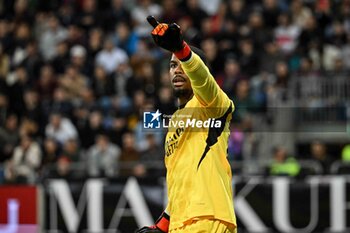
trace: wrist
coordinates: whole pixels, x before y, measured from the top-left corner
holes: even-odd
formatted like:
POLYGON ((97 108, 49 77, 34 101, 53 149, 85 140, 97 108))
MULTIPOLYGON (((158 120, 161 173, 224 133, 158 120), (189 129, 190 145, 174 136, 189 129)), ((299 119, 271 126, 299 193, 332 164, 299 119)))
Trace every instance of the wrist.
POLYGON ((183 42, 183 48, 181 50, 174 52, 174 55, 181 61, 187 61, 191 56, 191 49, 189 45, 184 41, 183 42))
POLYGON ((155 225, 158 229, 164 232, 168 232, 170 220, 170 216, 164 212, 163 213, 161 216, 157 221, 155 225))

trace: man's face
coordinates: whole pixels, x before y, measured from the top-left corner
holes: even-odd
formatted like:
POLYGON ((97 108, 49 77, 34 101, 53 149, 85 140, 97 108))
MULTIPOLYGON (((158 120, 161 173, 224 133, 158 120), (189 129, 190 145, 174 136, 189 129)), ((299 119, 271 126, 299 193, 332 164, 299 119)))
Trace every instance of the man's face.
POLYGON ((61 121, 61 116, 57 114, 52 114, 50 118, 50 122, 55 129, 58 129, 60 127, 61 121))
POLYGON ((192 95, 193 91, 191 85, 191 83, 188 77, 183 70, 180 61, 174 56, 176 55, 172 55, 170 62, 170 72, 171 84, 174 90, 175 96, 178 97, 189 97, 192 95))

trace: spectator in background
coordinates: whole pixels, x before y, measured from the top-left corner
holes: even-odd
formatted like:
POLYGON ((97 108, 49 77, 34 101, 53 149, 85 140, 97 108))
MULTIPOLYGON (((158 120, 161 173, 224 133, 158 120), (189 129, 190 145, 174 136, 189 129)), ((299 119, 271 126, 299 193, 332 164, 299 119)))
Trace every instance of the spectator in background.
POLYGON ((84 34, 84 32, 80 26, 74 23, 69 25, 68 26, 68 32, 66 40, 67 44, 69 48, 73 47, 75 45, 80 44, 84 44, 85 39, 84 34))
POLYGON ((204 20, 208 18, 208 14, 200 7, 199 2, 198 0, 188 0, 186 1, 185 2, 185 13, 186 15, 190 15, 193 21, 193 27, 198 30, 202 29, 201 28, 201 25, 204 20))
POLYGON ((331 23, 333 14, 334 14, 333 7, 334 7, 331 0, 319 0, 314 2, 313 10, 314 12, 313 13, 315 16, 319 25, 321 28, 325 28, 331 23))
POLYGON ((345 62, 340 55, 336 57, 335 56, 333 63, 334 61, 334 66, 332 71, 328 72, 328 74, 335 78, 339 78, 339 79, 343 78, 343 79, 348 77, 349 73, 350 70, 345 67, 345 62))
POLYGON ((35 89, 38 95, 39 99, 43 102, 47 103, 51 101, 55 90, 57 86, 57 82, 55 74, 52 66, 51 66, 47 64, 41 67, 40 72, 40 76, 35 86, 35 89))
POLYGON ((324 37, 323 33, 321 29, 318 25, 315 17, 314 16, 310 16, 305 19, 304 25, 301 32, 299 36, 299 42, 298 47, 300 51, 301 51, 303 55, 308 55, 308 53, 311 48, 313 43, 315 43, 319 42, 323 43, 324 37))
POLYGON ((46 126, 45 133, 46 137, 50 137, 56 140, 61 146, 65 144, 65 142, 71 139, 76 139, 78 135, 76 128, 68 118, 62 116, 62 114, 58 112, 52 112, 49 117, 49 122, 46 126))
POLYGON ((241 0, 232 0, 228 1, 228 6, 229 10, 227 16, 227 17, 235 22, 239 25, 242 25, 246 23, 247 22, 247 18, 249 14, 247 11, 247 9, 245 6, 245 1, 241 0))
POLYGON ((327 153, 327 149, 325 144, 320 142, 321 141, 315 141, 311 143, 310 148, 311 154, 311 158, 320 163, 323 169, 323 174, 330 174, 330 167, 333 161, 334 161, 327 153))
POLYGON ((195 40, 198 35, 199 31, 193 27, 193 21, 191 17, 189 16, 184 16, 179 19, 177 24, 180 26, 183 32, 183 38, 189 41, 195 40))
POLYGON ((204 0, 198 0, 199 4, 200 7, 209 15, 213 15, 219 10, 220 4, 223 1, 219 0, 214 0, 210 1, 204 0))
POLYGON ((131 17, 133 22, 135 26, 135 31, 138 36, 142 38, 147 37, 150 30, 151 32, 151 28, 147 21, 145 20, 147 16, 152 15, 159 19, 162 14, 162 8, 152 0, 137 0, 137 4, 136 5, 131 11, 131 17))
POLYGON ((78 143, 77 139, 68 139, 64 144, 62 148, 61 156, 67 157, 71 162, 80 162, 81 158, 82 158, 80 149, 80 145, 78 143))
POLYGON ((259 69, 259 65, 258 55, 254 46, 253 42, 250 40, 242 40, 240 43, 240 68, 241 66, 242 73, 250 78, 258 73, 259 69))
POLYGON ((146 61, 146 60, 137 65, 137 67, 135 67, 135 72, 133 76, 127 80, 126 86, 126 90, 131 96, 135 94, 138 91, 142 90, 147 97, 151 97, 152 96, 156 93, 157 89, 155 79, 155 69, 154 69, 152 61, 150 60, 146 61))
POLYGON ((162 161, 164 152, 164 149, 160 146, 159 141, 158 141, 156 136, 152 133, 146 133, 146 139, 147 149, 141 152, 141 160, 146 162, 146 161, 150 162, 155 161, 162 161))
POLYGON ((325 41, 330 44, 340 47, 344 46, 347 42, 347 36, 343 23, 340 21, 334 21, 329 31, 330 31, 328 35, 326 35, 325 41))
MULTIPOLYGON (((299 88, 300 94, 299 92, 297 98, 304 97, 303 99, 300 99, 300 103, 304 104, 308 107, 322 107, 324 103, 320 101, 321 95, 321 84, 319 80, 320 76, 319 72, 313 68, 313 61, 309 58, 304 56, 301 60, 300 71, 299 69, 299 74, 303 79, 303 83, 299 88)), ((310 109, 311 111, 316 109, 310 109)))
POLYGON ((125 108, 127 109, 129 107, 130 109, 130 99, 127 92, 126 87, 128 80, 129 79, 133 77, 133 70, 130 65, 129 63, 124 63, 119 66, 114 75, 115 91, 118 98, 124 100, 120 103, 126 104, 125 108))
POLYGON ((260 73, 252 78, 250 82, 252 97, 257 106, 260 110, 266 110, 267 104, 267 92, 268 88, 272 86, 275 82, 275 77, 273 74, 263 71, 260 72, 260 73))
POLYGON ((53 68, 55 73, 58 74, 63 74, 66 68, 66 67, 69 63, 69 50, 67 42, 62 40, 57 43, 55 48, 56 52, 56 53, 51 62, 53 68))
POLYGON ((177 2, 172 0, 164 0, 162 1, 161 2, 162 5, 161 5, 163 12, 162 11, 162 16, 160 19, 160 21, 168 23, 175 22, 176 22, 179 20, 183 13, 181 12, 177 6, 177 2))
POLYGON ((96 66, 94 72, 93 78, 91 84, 91 86, 98 100, 99 99, 105 97, 110 97, 115 94, 115 85, 114 81, 115 81, 111 76, 106 73, 105 69, 101 66, 96 66))
POLYGON ((65 72, 59 80, 59 86, 66 92, 67 96, 68 99, 76 103, 81 97, 81 91, 87 87, 87 78, 81 73, 79 71, 76 66, 70 65, 66 68, 65 72))
POLYGON ((303 28, 304 27, 307 20, 311 17, 312 17, 312 13, 310 9, 304 4, 303 0, 292 0, 291 2, 290 9, 292 17, 293 23, 294 24, 298 26, 299 28, 303 28))
POLYGON ((278 62, 275 67, 275 74, 273 78, 273 81, 268 84, 271 84, 267 86, 268 107, 273 108, 280 107, 285 104, 288 100, 288 84, 290 77, 290 73, 288 67, 288 65, 284 62, 278 62))
MULTIPOLYGON (((266 88, 267 106, 267 110, 268 122, 273 129, 279 132, 284 132, 280 130, 292 130, 287 128, 291 125, 292 120, 291 115, 293 114, 289 111, 293 108, 283 108, 289 106, 291 99, 289 95, 288 85, 290 78, 290 72, 288 66, 285 62, 277 62, 275 69, 275 73, 272 77, 267 84, 266 88)), ((279 141, 278 144, 282 144, 279 141)), ((288 138, 287 136, 283 138, 288 138)))
POLYGON ((222 71, 224 65, 222 62, 223 59, 224 61, 224 57, 222 53, 219 53, 218 46, 214 38, 210 37, 206 39, 204 39, 201 43, 201 47, 206 55, 208 62, 208 64, 210 68, 212 73, 213 73, 214 77, 222 71))
POLYGON ((14 26, 19 26, 17 25, 21 22, 26 22, 30 24, 34 23, 33 22, 33 17, 29 9, 28 5, 28 1, 24 0, 16 0, 14 4, 14 14, 12 20, 14 24, 14 26))
MULTIPOLYGON (((163 165, 164 150, 165 149, 161 147, 154 134, 150 133, 149 132, 146 136, 148 147, 147 149, 141 152, 140 163, 145 163, 149 165, 163 165)), ((162 167, 158 167, 150 166, 151 167, 144 166, 146 170, 147 175, 153 175, 154 177, 160 175, 166 175, 164 174, 160 174, 160 170, 163 170, 162 167)), ((143 169, 139 168, 139 172, 143 169)), ((141 176, 144 175, 139 173, 141 176)))
POLYGON ((277 63, 276 62, 275 71, 275 81, 274 85, 277 89, 278 88, 286 90, 288 86, 288 83, 290 78, 290 74, 287 63, 286 63, 282 61, 277 63))
POLYGON ((20 145, 15 148, 11 160, 7 163, 6 168, 6 179, 10 182, 30 183, 34 183, 37 176, 37 171, 40 166, 42 158, 42 152, 38 143, 29 136, 22 136, 21 139, 20 145))
MULTIPOLYGON (((83 121, 87 119, 88 115, 91 111, 93 111, 99 107, 94 95, 93 91, 89 88, 84 88, 86 89, 81 90, 81 98, 77 104, 76 107, 73 112, 73 119, 76 120, 75 123, 78 127, 79 121, 79 120, 83 120, 83 121)), ((108 112, 107 110, 106 114, 108 112)))
POLYGON ((229 135, 228 142, 228 152, 229 160, 234 161, 242 161, 243 159, 243 143, 245 138, 244 137, 243 127, 235 127, 233 126, 231 130, 230 137, 229 135))
POLYGON ((46 23, 46 27, 43 32, 40 33, 39 41, 40 41, 39 45, 41 53, 46 61, 50 60, 54 58, 56 54, 56 47, 59 42, 65 40, 68 36, 68 34, 67 29, 61 26, 58 19, 57 18, 54 14, 51 14, 47 19, 46 23))
POLYGON ((96 65, 99 66, 103 67, 107 73, 108 74, 112 74, 110 73, 115 72, 120 64, 128 62, 128 57, 124 50, 114 46, 112 38, 108 38, 104 41, 104 45, 103 50, 102 50, 97 54, 96 59, 96 65))
POLYGON ((300 66, 298 72, 299 75, 304 76, 305 79, 309 78, 309 79, 313 77, 319 77, 319 72, 314 68, 314 64, 312 59, 310 57, 306 56, 302 57, 301 56, 300 62, 300 66))
POLYGON ((96 100, 95 95, 92 89, 87 87, 80 91, 80 97, 79 101, 76 106, 79 108, 81 108, 91 111, 97 108, 99 104, 96 100))
POLYGON ((131 20, 130 11, 125 8, 124 0, 112 0, 111 3, 111 7, 106 13, 104 18, 104 22, 103 26, 106 31, 113 31, 115 26, 116 25, 110 22, 120 22, 122 21, 126 22, 130 22, 131 20))
POLYGON ((123 145, 121 154, 120 158, 120 162, 125 163, 123 167, 121 168, 120 175, 123 176, 132 176, 130 175, 142 176, 146 174, 146 169, 144 165, 140 164, 140 153, 136 148, 135 137, 133 133, 129 132, 128 132, 123 135, 122 142, 123 140, 123 145))
POLYGON ((219 50, 227 54, 233 53, 237 53, 238 49, 238 40, 240 37, 239 32, 239 28, 236 22, 232 19, 226 19, 224 22, 223 28, 221 32, 217 35, 218 41, 218 46, 219 50))
POLYGON ((38 80, 38 77, 40 74, 41 67, 44 65, 42 57, 38 49, 37 41, 30 39, 27 44, 25 50, 25 57, 22 62, 21 64, 25 67, 28 73, 29 79, 31 83, 31 84, 35 84, 38 80))
POLYGON ((43 117, 39 99, 39 96, 37 92, 32 89, 29 89, 24 92, 24 107, 23 111, 21 115, 26 117, 32 120, 36 123, 38 122, 42 122, 44 120, 43 117))
POLYGON ((115 46, 116 46, 124 50, 128 55, 129 56, 131 56, 136 52, 139 38, 138 37, 136 33, 132 30, 132 27, 126 22, 122 21, 117 24, 115 28, 115 32, 113 35, 113 39, 115 46))
POLYGON ((235 90, 239 81, 246 78, 241 72, 239 63, 238 62, 234 57, 229 57, 225 60, 224 69, 224 73, 220 75, 218 75, 216 79, 219 85, 232 100, 232 98, 235 92, 235 90))
POLYGON ((69 119, 72 115, 72 111, 73 107, 72 102, 68 99, 66 91, 60 87, 56 87, 58 88, 55 88, 53 93, 53 97, 51 101, 47 103, 44 102, 43 105, 45 116, 47 118, 48 118, 52 111, 53 112, 59 112, 64 115, 66 115, 69 119))
MULTIPOLYGON (((196 34, 193 39, 191 39, 193 45, 200 45, 203 41, 214 37, 212 22, 210 17, 206 17, 202 20, 201 21, 200 27, 196 33, 196 34)), ((197 29, 193 27, 196 31, 197 29)))
POLYGON ((0 41, 3 47, 2 49, 4 54, 10 52, 12 44, 12 34, 10 28, 10 21, 7 19, 0 19, 0 41))
POLYGON ((47 137, 45 139, 43 143, 42 150, 43 154, 42 165, 44 167, 47 165, 51 165, 58 161, 57 160, 60 154, 60 149, 58 143, 53 138, 47 137))
MULTIPOLYGON (((0 126, 3 126, 5 123, 6 118, 7 114, 8 106, 8 100, 6 95, 0 92, 0 126)), ((1 152, 1 148, 0 150, 1 152)))
POLYGON ((95 66, 94 65, 94 63, 96 59, 96 55, 102 50, 103 46, 103 37, 104 35, 102 30, 100 29, 102 28, 94 28, 89 31, 88 40, 86 48, 87 50, 87 56, 88 64, 95 66))
POLYGON ((19 131, 21 137, 26 136, 24 135, 29 135, 33 137, 38 137, 39 135, 39 130, 38 123, 35 121, 29 118, 24 117, 20 119, 22 120, 21 121, 19 131))
POLYGON ((156 102, 155 109, 159 109, 159 111, 163 114, 170 115, 174 112, 176 111, 175 100, 173 97, 171 88, 167 86, 164 86, 159 89, 158 96, 159 97, 156 102))
MULTIPOLYGON (((213 33, 218 33, 222 32, 225 28, 224 29, 226 15, 227 13, 227 6, 226 2, 218 1, 217 7, 217 11, 216 11, 212 14, 211 15, 211 21, 212 29, 213 33)), ((176 19, 173 21, 175 22, 178 20, 176 19)), ((199 1, 202 2, 206 2, 204 1, 199 1)))
POLYGON ((159 58, 163 56, 165 54, 157 50, 151 48, 153 47, 150 47, 149 42, 147 39, 142 39, 140 38, 139 42, 138 40, 137 50, 133 55, 130 60, 130 65, 134 66, 135 65, 139 64, 139 62, 150 61, 154 62, 156 58, 159 58))
POLYGON ((276 147, 273 152, 273 160, 269 168, 269 174, 272 175, 294 176, 298 175, 300 171, 300 166, 296 160, 292 157, 288 157, 287 150, 281 147, 276 147))
POLYGON ((296 48, 298 44, 298 38, 300 34, 301 29, 296 25, 292 24, 290 16, 286 13, 284 13, 278 16, 278 25, 274 30, 274 36, 276 43, 281 51, 286 55, 290 55, 296 48))
POLYGON ((26 46, 27 46, 30 39, 30 29, 28 24, 24 22, 22 22, 13 30, 15 30, 13 40, 13 49, 12 58, 11 62, 13 66, 23 65, 23 62, 27 56, 26 46))
POLYGON ((77 15, 75 20, 78 25, 87 32, 88 31, 92 28, 98 25, 101 21, 97 5, 98 2, 95 0, 83 0, 85 1, 81 1, 81 10, 77 15))
POLYGON ((57 178, 62 179, 71 180, 73 176, 73 172, 71 168, 71 162, 68 157, 62 156, 57 160, 57 161, 55 170, 50 173, 49 176, 51 178, 57 178))
POLYGON ((345 31, 346 29, 347 34, 349 34, 350 30, 350 20, 347 16, 349 15, 350 11, 350 6, 349 1, 342 1, 338 7, 340 8, 338 12, 340 13, 341 17, 344 21, 345 31))
POLYGON ((262 52, 264 43, 272 38, 271 35, 270 30, 268 30, 265 26, 265 21, 264 21, 262 13, 259 11, 254 11, 249 15, 248 24, 249 28, 250 28, 249 36, 252 41, 252 46, 254 50, 254 53, 260 54, 262 52))
POLYGON ((99 111, 92 111, 88 116, 88 118, 84 125, 79 129, 79 133, 82 147, 87 150, 92 144, 93 146, 96 137, 104 131, 103 122, 103 116, 101 112, 99 111))
POLYGON ((324 44, 322 48, 322 67, 325 71, 329 71, 331 72, 335 70, 336 62, 336 60, 341 59, 342 52, 344 51, 341 51, 347 47, 343 46, 345 47, 338 47, 331 44, 324 44))
POLYGON ((95 144, 91 146, 87 153, 87 164, 88 174, 91 176, 102 176, 113 177, 119 174, 118 169, 118 160, 121 155, 121 151, 119 147, 115 144, 111 143, 108 136, 104 134, 97 135, 95 140, 95 144))
POLYGON ((110 135, 111 141, 121 147, 123 146, 122 139, 123 135, 128 131, 128 122, 126 118, 121 116, 116 116, 111 119, 111 125, 109 129, 108 130, 108 134, 110 135))
MULTIPOLYGON (((74 15, 75 11, 74 13, 73 3, 72 5, 70 2, 62 2, 64 3, 60 5, 58 11, 56 10, 57 8, 58 7, 54 7, 52 8, 56 8, 55 10, 57 11, 58 17, 63 26, 66 27, 74 22, 75 18, 74 15)), ((54 6, 54 3, 53 5, 50 6, 54 6)))
POLYGON ((255 111, 257 111, 257 106, 252 97, 252 96, 248 80, 244 79, 238 81, 233 99, 233 100, 235 104, 235 114, 233 114, 233 120, 237 122, 241 122, 245 120, 245 118, 246 118, 255 111))
POLYGON ((70 49, 71 65, 73 66, 82 74, 86 76, 90 76, 91 74, 93 65, 89 63, 88 59, 87 58, 87 54, 86 50, 83 46, 79 45, 75 45, 70 49))
POLYGON ((273 74, 275 71, 276 64, 281 61, 283 61, 285 60, 285 56, 283 55, 276 42, 274 41, 270 41, 264 44, 264 50, 259 58, 259 59, 261 63, 260 68, 261 71, 271 73, 269 74, 273 74))
POLYGON ((263 11, 262 13, 265 23, 264 25, 270 29, 272 29, 276 27, 277 26, 278 18, 281 12, 280 8, 278 6, 278 0, 263 0, 263 11))
MULTIPOLYGON (((0 82, 3 82, 4 78, 7 76, 10 66, 10 60, 9 56, 5 53, 4 48, 2 42, 0 45, 0 82)), ((4 84, 0 84, 1 91, 3 91, 1 85, 3 85, 4 84)), ((0 34, 0 37, 2 35, 0 34)), ((0 29, 0 31, 1 34, 1 31, 0 29)), ((1 25, 1 21, 0 24, 1 25)), ((1 26, 0 27, 1 28, 1 26)))
POLYGON ((17 114, 18 115, 20 115, 24 108, 24 103, 23 94, 25 89, 30 85, 28 82, 28 77, 27 72, 24 67, 20 66, 17 66, 14 71, 10 73, 7 77, 8 90, 8 94, 10 105, 10 106, 9 110, 17 114))
POLYGON ((9 114, 7 117, 4 125, 0 127, 0 152, 1 158, 0 156, 0 161, 3 162, 6 160, 11 158, 13 151, 15 147, 19 141, 19 127, 18 118, 17 116, 13 114, 9 114))

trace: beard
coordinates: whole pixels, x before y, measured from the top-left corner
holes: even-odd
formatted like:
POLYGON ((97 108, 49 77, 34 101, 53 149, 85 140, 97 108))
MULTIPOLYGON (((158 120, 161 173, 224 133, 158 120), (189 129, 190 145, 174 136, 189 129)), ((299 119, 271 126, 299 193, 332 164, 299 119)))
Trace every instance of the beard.
POLYGON ((187 98, 191 97, 193 93, 192 90, 188 89, 182 89, 176 90, 175 88, 174 93, 175 97, 180 98, 187 98))

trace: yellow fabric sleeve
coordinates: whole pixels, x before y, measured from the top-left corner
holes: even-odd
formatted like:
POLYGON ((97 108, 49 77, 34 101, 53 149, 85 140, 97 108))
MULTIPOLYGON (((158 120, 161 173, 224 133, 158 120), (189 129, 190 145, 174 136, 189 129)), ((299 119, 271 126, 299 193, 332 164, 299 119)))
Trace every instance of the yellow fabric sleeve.
POLYGON ((189 60, 181 63, 183 69, 186 74, 190 80, 194 95, 202 106, 206 107, 207 116, 212 117, 219 117, 223 115, 231 105, 233 113, 234 109, 234 105, 233 103, 219 86, 210 72, 208 68, 204 63, 199 56, 192 51, 192 55, 189 60))
POLYGON ((209 71, 208 67, 204 63, 197 54, 192 51, 192 55, 189 60, 181 63, 184 71, 190 79, 192 87, 194 94, 205 107, 211 104, 219 92, 219 88, 214 78, 209 71))

